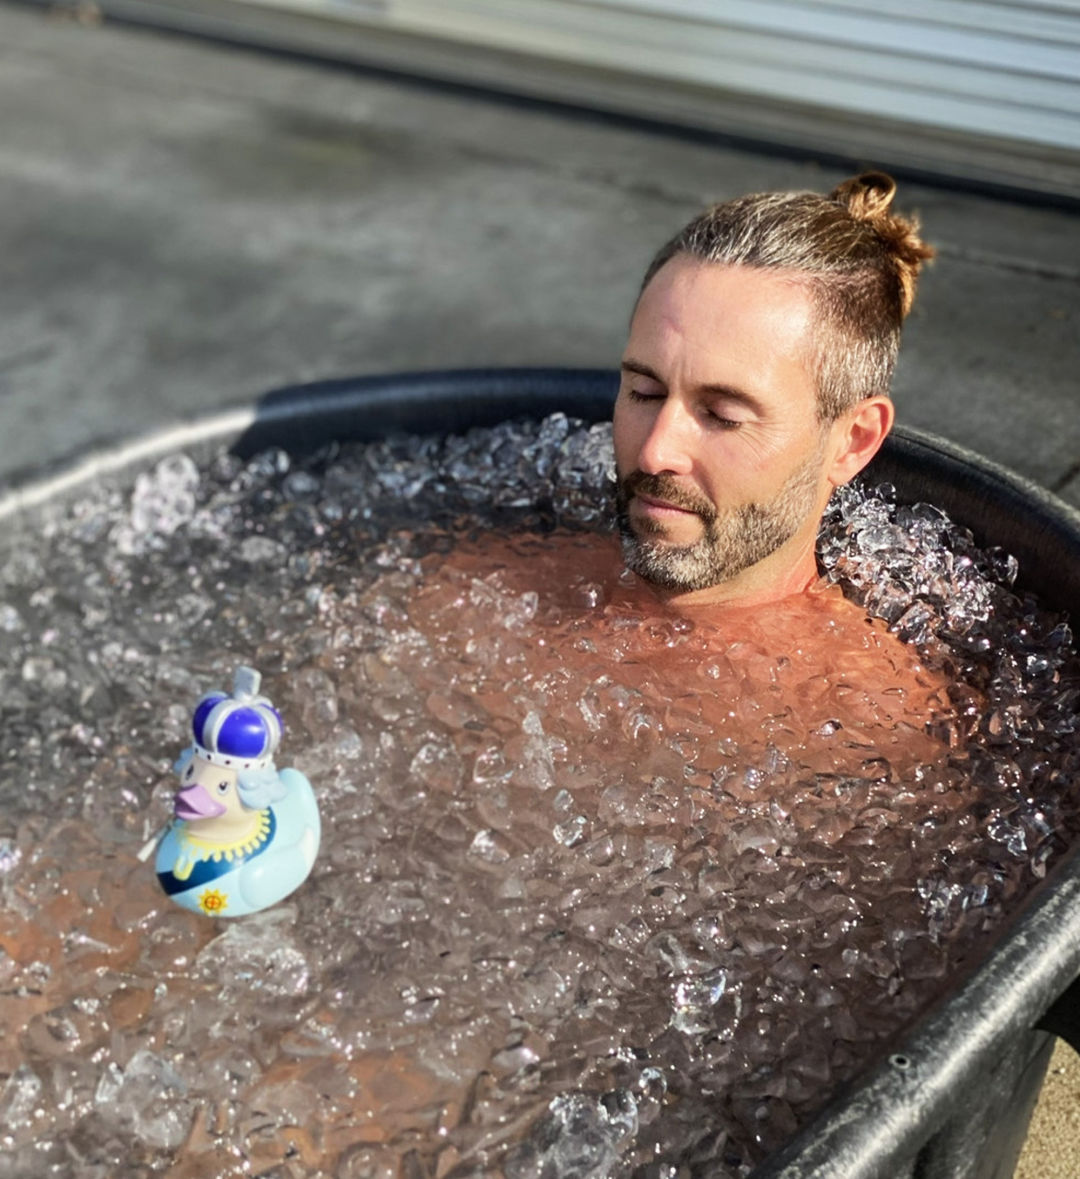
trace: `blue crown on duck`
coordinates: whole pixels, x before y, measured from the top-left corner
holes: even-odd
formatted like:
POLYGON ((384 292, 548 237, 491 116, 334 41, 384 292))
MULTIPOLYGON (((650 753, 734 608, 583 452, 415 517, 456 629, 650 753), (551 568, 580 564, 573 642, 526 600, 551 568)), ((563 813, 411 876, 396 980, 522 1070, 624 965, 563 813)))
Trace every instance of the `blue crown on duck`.
POLYGON ((281 740, 283 728, 281 716, 266 697, 258 695, 261 677, 257 670, 241 665, 235 673, 232 695, 219 690, 208 693, 201 698, 194 711, 192 721, 196 755, 214 764, 241 771, 272 766, 274 754, 281 740))

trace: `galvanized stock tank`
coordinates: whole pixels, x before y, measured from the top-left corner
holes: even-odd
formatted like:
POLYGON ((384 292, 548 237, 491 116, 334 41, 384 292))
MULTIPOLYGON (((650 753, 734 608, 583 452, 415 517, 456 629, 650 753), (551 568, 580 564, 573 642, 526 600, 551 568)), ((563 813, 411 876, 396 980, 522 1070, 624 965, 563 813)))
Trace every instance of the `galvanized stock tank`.
MULTIPOLYGON (((883 1049, 880 1059, 835 1097, 816 1120, 755 1171, 755 1179, 1005 1179, 1012 1174, 1056 1033, 1080 1048, 1080 849, 1072 849, 1032 893, 979 966, 907 1032, 883 1049)), ((66 493, 102 475, 184 446, 216 442, 245 457, 271 445, 299 454, 333 440, 370 440, 395 432, 444 433, 560 411, 590 421, 608 418, 617 385, 615 374, 599 370, 513 369, 439 372, 330 381, 270 393, 256 405, 172 428, 140 441, 92 455, 0 496, 0 518, 66 493)), ((1040 488, 962 449, 926 434, 899 428, 870 467, 869 478, 894 484, 900 501, 932 501, 973 532, 977 541, 1003 546, 1020 560, 1019 587, 1036 592, 1047 607, 1080 617, 1080 516, 1040 488)))

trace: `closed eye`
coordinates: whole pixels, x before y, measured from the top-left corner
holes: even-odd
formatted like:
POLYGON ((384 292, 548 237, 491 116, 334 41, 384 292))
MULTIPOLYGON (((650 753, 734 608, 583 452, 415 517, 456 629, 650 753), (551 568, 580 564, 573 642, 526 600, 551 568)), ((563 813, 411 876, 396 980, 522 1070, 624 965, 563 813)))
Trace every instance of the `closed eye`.
POLYGON ((718 428, 726 430, 735 430, 746 424, 741 420, 731 419, 707 410, 705 416, 707 420, 718 428))
MULTIPOLYGON (((732 419, 704 407, 701 411, 702 416, 709 426, 724 430, 736 430, 745 425, 745 421, 740 419, 732 419)), ((628 400, 637 403, 659 402, 665 399, 667 394, 662 391, 648 392, 628 386, 624 391, 628 400)))

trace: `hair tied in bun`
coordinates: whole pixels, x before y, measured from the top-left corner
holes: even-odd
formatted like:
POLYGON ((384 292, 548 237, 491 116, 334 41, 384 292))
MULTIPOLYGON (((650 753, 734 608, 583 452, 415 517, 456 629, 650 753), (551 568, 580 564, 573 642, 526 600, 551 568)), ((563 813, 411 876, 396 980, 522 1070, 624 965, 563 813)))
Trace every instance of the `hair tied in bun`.
POLYGON ((886 216, 896 191, 896 184, 892 177, 879 170, 864 173, 845 181, 833 190, 830 197, 843 205, 854 219, 873 222, 886 216))
POLYGON ((913 303, 919 270, 924 263, 935 256, 935 250, 920 238, 918 219, 894 214, 889 211, 896 188, 895 180, 885 172, 873 171, 858 175, 840 184, 829 196, 844 207, 853 220, 864 224, 880 242, 890 261, 899 285, 901 318, 906 317, 913 303))

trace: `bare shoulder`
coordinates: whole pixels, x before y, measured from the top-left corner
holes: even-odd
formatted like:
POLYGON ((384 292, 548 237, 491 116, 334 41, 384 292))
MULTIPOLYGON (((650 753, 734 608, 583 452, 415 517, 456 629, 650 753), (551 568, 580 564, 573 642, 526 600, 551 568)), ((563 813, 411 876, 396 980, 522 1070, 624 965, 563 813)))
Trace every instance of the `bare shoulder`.
POLYGON ((857 759, 885 758, 895 768, 935 759, 946 748, 934 734, 936 723, 953 714, 948 678, 925 661, 918 650, 893 634, 882 620, 870 617, 836 587, 821 584, 736 624, 728 637, 746 644, 746 660, 753 664, 761 652, 773 692, 785 702, 784 727, 812 756, 815 747, 857 759))

